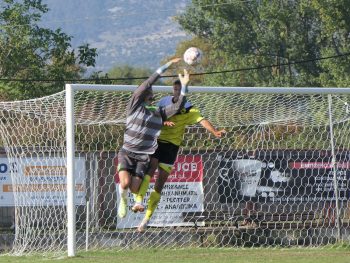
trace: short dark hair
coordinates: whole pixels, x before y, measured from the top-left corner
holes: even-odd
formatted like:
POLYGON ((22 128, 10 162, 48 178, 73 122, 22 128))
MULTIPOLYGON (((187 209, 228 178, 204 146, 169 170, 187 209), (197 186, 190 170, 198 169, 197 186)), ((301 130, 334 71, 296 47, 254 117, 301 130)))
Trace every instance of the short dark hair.
POLYGON ((147 96, 148 95, 153 94, 153 91, 151 89, 147 89, 144 94, 147 96))
POLYGON ((175 79, 177 80, 173 81, 173 85, 181 85, 181 81, 179 79, 175 79))

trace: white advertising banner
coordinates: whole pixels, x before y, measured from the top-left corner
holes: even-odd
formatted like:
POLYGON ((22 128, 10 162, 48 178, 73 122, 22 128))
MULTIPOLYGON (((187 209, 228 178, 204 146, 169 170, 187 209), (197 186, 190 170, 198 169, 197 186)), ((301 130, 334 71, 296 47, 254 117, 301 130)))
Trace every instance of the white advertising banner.
MULTIPOLYGON (((178 226, 193 225, 193 223, 185 222, 183 217, 183 213, 190 212, 203 212, 203 202, 204 198, 203 191, 203 165, 201 155, 179 155, 174 165, 174 167, 166 183, 162 192, 161 200, 150 222, 149 226, 155 226, 159 227, 170 226, 178 226)), ((143 219, 145 212, 136 214, 131 211, 131 208, 134 202, 133 197, 129 190, 128 197, 128 213, 126 217, 122 219, 117 218, 117 228, 130 228, 137 227, 143 219)), ((150 184, 150 187, 144 200, 144 204, 146 204, 150 194, 154 187, 155 180, 153 177, 150 184)), ((116 181, 117 201, 119 204, 119 196, 118 192, 119 186, 119 178, 116 174, 116 181)), ((158 177, 157 172, 155 178, 158 177)))
MULTIPOLYGON (((14 198, 16 198, 16 204, 22 206, 48 206, 46 205, 59 206, 66 205, 66 186, 67 176, 65 162, 65 158, 48 158, 43 157, 39 158, 28 158, 12 159, 0 158, 0 206, 15 206, 14 198), (11 169, 16 179, 12 182, 11 177, 11 169)), ((76 192, 75 199, 75 204, 85 204, 85 158, 75 158, 75 188, 76 192)))

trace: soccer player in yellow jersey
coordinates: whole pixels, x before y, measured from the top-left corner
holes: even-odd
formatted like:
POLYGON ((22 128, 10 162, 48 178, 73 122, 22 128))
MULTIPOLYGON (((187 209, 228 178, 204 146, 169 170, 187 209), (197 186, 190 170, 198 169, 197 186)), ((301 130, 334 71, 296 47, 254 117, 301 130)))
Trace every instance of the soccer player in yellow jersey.
MULTIPOLYGON (((179 147, 182 142, 186 126, 199 123, 216 137, 219 138, 225 133, 225 130, 216 130, 210 122, 201 116, 199 109, 193 107, 191 103, 187 102, 182 110, 177 114, 168 119, 161 130, 161 133, 158 139, 158 147, 155 153, 151 157, 150 167, 147 174, 143 180, 138 193, 135 198, 135 204, 132 209, 135 212, 144 211, 143 198, 148 189, 150 179, 154 174, 155 171, 158 167, 159 176, 156 180, 154 189, 150 196, 145 216, 138 228, 140 232, 144 231, 147 226, 150 219, 158 205, 161 197, 161 192, 167 180, 177 156, 179 147)), ((176 101, 180 94, 181 88, 181 84, 180 80, 176 80, 173 84, 173 88, 174 96, 168 96, 161 99, 158 106, 165 106, 176 101)))

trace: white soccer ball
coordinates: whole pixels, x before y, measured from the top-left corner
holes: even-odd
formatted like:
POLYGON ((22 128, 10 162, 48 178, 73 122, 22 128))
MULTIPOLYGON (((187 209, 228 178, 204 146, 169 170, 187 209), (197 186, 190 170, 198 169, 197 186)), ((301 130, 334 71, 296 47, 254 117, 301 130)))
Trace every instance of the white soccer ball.
POLYGON ((202 51, 198 48, 195 47, 191 47, 187 49, 184 54, 184 59, 185 63, 186 63, 190 65, 198 64, 201 61, 202 57, 202 51))

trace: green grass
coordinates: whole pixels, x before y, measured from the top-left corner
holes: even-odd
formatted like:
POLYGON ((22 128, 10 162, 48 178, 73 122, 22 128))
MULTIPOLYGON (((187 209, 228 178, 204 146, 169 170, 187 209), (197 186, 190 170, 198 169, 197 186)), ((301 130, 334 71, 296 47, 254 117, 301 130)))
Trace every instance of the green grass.
POLYGON ((19 257, 9 256, 0 256, 0 263, 7 263, 52 262, 77 263, 110 263, 114 262, 127 263, 194 263, 236 263, 327 263, 350 263, 350 248, 339 248, 331 249, 327 248, 317 249, 259 249, 203 249, 164 250, 160 249, 119 251, 80 252, 77 257, 71 258, 53 258, 49 259, 38 256, 19 257))

